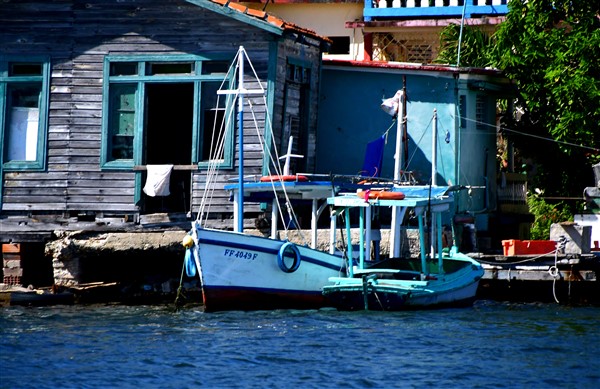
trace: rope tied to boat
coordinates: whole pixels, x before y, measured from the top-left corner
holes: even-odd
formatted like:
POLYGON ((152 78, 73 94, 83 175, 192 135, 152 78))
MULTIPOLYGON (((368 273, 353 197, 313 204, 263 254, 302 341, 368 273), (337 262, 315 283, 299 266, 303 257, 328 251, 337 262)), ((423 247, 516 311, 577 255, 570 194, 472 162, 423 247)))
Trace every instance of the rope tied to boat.
POLYGON ((183 304, 182 300, 180 299, 187 300, 187 298, 183 290, 183 278, 185 273, 186 263, 185 259, 184 259, 182 268, 181 272, 180 281, 177 291, 176 296, 174 303, 175 307, 175 311, 176 313, 183 304))
POLYGON ((553 277, 553 296, 556 303, 560 303, 557 297, 556 292, 556 280, 560 278, 560 272, 557 266, 558 262, 558 252, 563 251, 566 245, 567 239, 565 236, 561 236, 556 244, 556 248, 554 258, 554 265, 549 268, 548 271, 549 275, 553 277))
POLYGON ((196 244, 195 236, 189 235, 191 234, 186 234, 182 240, 182 246, 186 249, 182 266, 180 281, 177 291, 175 301, 175 311, 177 312, 180 306, 184 305, 179 299, 187 300, 187 297, 184 292, 183 288, 183 284, 184 274, 190 277, 195 277, 197 273, 197 268, 194 256, 195 255, 193 251, 196 244))

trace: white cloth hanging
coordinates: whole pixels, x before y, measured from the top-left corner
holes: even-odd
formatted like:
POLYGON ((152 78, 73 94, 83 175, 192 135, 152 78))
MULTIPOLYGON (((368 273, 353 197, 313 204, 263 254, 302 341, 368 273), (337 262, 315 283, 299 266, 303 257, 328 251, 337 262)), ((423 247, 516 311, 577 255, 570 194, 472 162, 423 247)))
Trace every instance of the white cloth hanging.
POLYGON ((170 195, 169 187, 170 181, 170 175, 174 165, 170 165, 147 165, 147 178, 146 183, 143 189, 144 193, 151 197, 160 196, 166 196, 170 195))

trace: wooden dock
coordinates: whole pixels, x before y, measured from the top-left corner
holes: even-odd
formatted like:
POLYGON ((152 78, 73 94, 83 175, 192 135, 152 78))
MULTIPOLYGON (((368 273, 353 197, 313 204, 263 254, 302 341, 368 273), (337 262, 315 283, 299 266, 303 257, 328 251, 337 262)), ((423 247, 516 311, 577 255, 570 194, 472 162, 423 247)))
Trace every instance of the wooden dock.
POLYGON ((563 304, 600 304, 600 252, 590 254, 565 254, 501 256, 487 255, 475 256, 482 264, 486 273, 480 282, 477 298, 521 302, 555 302, 563 304))

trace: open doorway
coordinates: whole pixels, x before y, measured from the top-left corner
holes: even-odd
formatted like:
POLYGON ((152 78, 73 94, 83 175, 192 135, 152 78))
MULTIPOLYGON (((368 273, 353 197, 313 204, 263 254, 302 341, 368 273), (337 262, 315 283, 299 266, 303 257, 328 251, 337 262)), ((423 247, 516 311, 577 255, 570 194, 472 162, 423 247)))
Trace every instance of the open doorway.
MULTIPOLYGON (((192 164, 192 145, 194 93, 194 83, 162 83, 160 84, 147 84, 145 91, 145 110, 146 114, 143 161, 145 165, 161 164, 188 165, 192 164)), ((170 177, 170 195, 162 197, 152 197, 142 194, 142 212, 146 214, 163 212, 170 213, 186 213, 190 210, 191 198, 191 170, 173 170, 170 177)), ((145 173, 142 180, 145 184, 146 176, 145 173)))

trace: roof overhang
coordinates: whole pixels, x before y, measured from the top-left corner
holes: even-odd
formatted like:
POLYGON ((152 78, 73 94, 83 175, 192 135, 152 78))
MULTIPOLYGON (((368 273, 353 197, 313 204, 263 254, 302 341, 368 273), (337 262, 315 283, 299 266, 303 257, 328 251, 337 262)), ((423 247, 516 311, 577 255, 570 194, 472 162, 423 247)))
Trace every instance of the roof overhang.
POLYGON ((327 38, 319 35, 315 32, 309 29, 304 28, 262 11, 250 8, 236 2, 232 2, 229 0, 185 0, 188 2, 220 14, 256 27, 278 36, 282 36, 286 33, 291 33, 299 35, 303 35, 317 40, 324 43, 332 42, 327 38))
POLYGON ((473 74, 500 77, 502 77, 502 73, 499 69, 464 67, 459 67, 440 64, 441 65, 435 65, 399 62, 373 61, 359 61, 351 60, 329 59, 322 60, 324 66, 351 68, 369 70, 401 70, 419 72, 440 72, 450 74, 473 74))
POLYGON ((435 65, 397 62, 371 61, 361 61, 330 59, 322 59, 323 69, 345 70, 350 71, 386 73, 405 73, 415 75, 434 77, 442 77, 453 78, 466 83, 465 86, 472 90, 484 91, 488 93, 501 97, 514 95, 516 92, 516 88, 515 84, 505 77, 501 71, 497 69, 486 68, 460 67, 445 65, 435 65))

